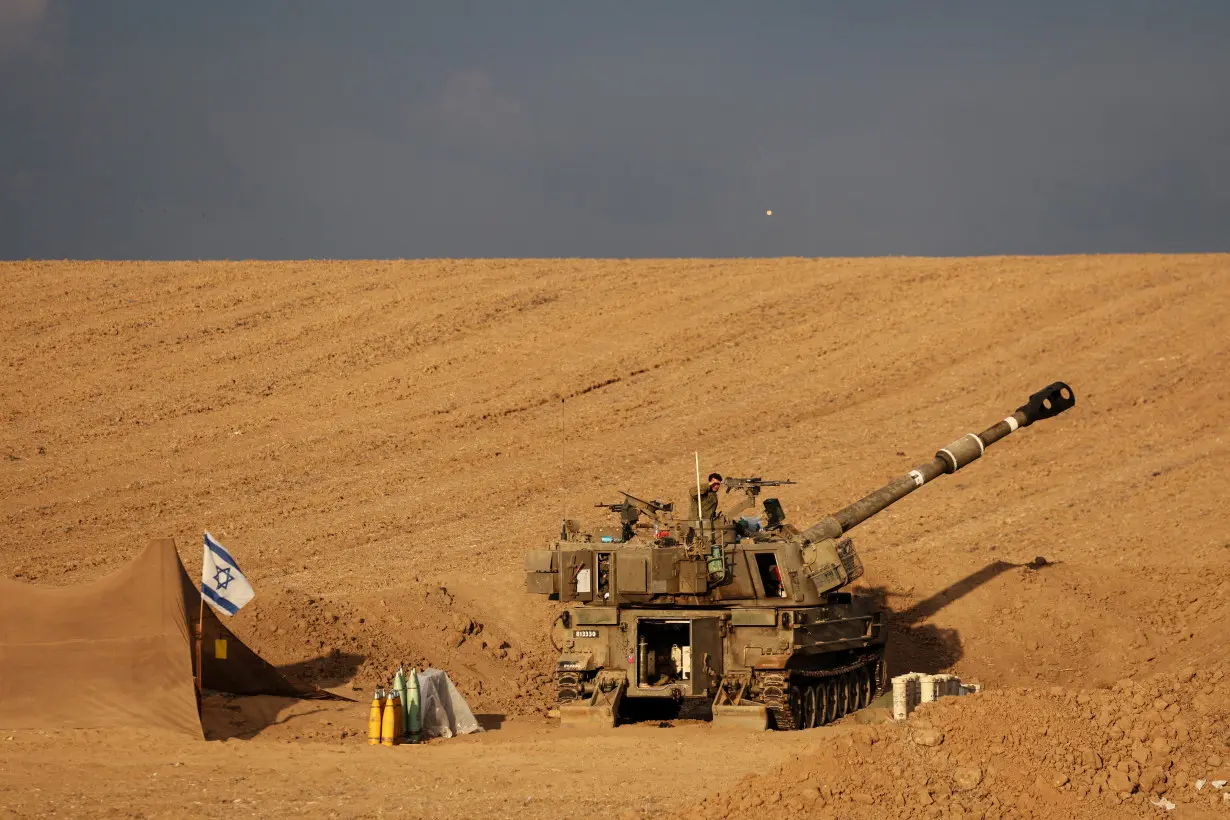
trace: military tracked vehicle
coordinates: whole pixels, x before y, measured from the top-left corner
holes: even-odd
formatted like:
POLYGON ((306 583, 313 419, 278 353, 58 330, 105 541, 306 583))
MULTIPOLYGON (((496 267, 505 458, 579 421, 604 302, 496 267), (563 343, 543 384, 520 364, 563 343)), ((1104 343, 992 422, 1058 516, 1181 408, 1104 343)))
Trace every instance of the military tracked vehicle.
POLYGON ((790 526, 778 498, 763 498, 761 516, 744 515, 768 488, 794 482, 726 478, 722 484, 740 503, 716 516, 699 485, 689 511, 677 516, 674 506, 624 493, 622 502, 598 505, 620 516, 617 524, 586 530, 576 520, 565 520, 553 547, 526 555, 527 590, 567 603, 552 631, 562 636, 556 670, 558 706, 562 722, 615 725, 624 709, 642 699, 710 709, 715 722, 760 728, 803 729, 828 723, 869 704, 888 684, 884 656, 887 631, 884 612, 873 598, 842 589, 861 576, 864 568, 847 532, 941 475, 953 473, 981 457, 986 448, 1023 427, 1061 413, 1075 404, 1074 393, 1060 381, 1036 393, 1011 415, 978 434, 968 433, 938 451, 933 459, 803 530, 790 526))

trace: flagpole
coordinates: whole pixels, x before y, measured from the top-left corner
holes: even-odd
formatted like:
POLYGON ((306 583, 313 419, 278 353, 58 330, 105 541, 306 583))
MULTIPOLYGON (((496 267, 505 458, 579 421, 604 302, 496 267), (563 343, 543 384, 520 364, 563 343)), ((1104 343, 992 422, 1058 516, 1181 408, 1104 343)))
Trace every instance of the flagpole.
MULTIPOLYGON (((207 531, 204 535, 204 555, 200 590, 201 594, 196 627, 196 671, 195 682, 199 703, 203 695, 203 655, 205 596, 209 596, 216 609, 212 617, 218 621, 218 614, 233 615, 253 598, 255 593, 232 556, 207 531)), ((226 660, 225 639, 215 637, 215 660, 221 662, 226 660)))

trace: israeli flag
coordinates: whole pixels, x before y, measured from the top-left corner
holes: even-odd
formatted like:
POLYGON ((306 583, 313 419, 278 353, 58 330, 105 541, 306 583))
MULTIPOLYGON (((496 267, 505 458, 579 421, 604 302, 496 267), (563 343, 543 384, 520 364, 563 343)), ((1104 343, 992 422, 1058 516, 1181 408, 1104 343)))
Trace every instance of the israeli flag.
POLYGON ((204 558, 201 591, 204 598, 225 614, 233 615, 254 597, 254 590, 231 555, 207 531, 204 535, 204 558))

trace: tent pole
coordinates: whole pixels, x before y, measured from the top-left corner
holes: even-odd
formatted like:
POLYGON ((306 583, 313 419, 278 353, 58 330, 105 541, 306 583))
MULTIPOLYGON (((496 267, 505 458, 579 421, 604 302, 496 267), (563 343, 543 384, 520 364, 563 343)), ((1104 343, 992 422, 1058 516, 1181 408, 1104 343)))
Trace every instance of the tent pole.
POLYGON ((196 673, 195 680, 198 697, 198 703, 202 695, 203 670, 202 665, 203 625, 204 597, 205 596, 201 595, 199 605, 198 620, 196 626, 196 673))

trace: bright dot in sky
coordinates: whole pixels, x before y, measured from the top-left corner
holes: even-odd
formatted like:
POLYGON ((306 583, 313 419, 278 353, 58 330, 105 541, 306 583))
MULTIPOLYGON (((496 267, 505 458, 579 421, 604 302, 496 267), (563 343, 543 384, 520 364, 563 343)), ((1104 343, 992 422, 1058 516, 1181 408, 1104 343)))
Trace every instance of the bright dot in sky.
POLYGON ((770 209, 765 211, 766 216, 771 216, 773 213, 774 212, 770 209))

